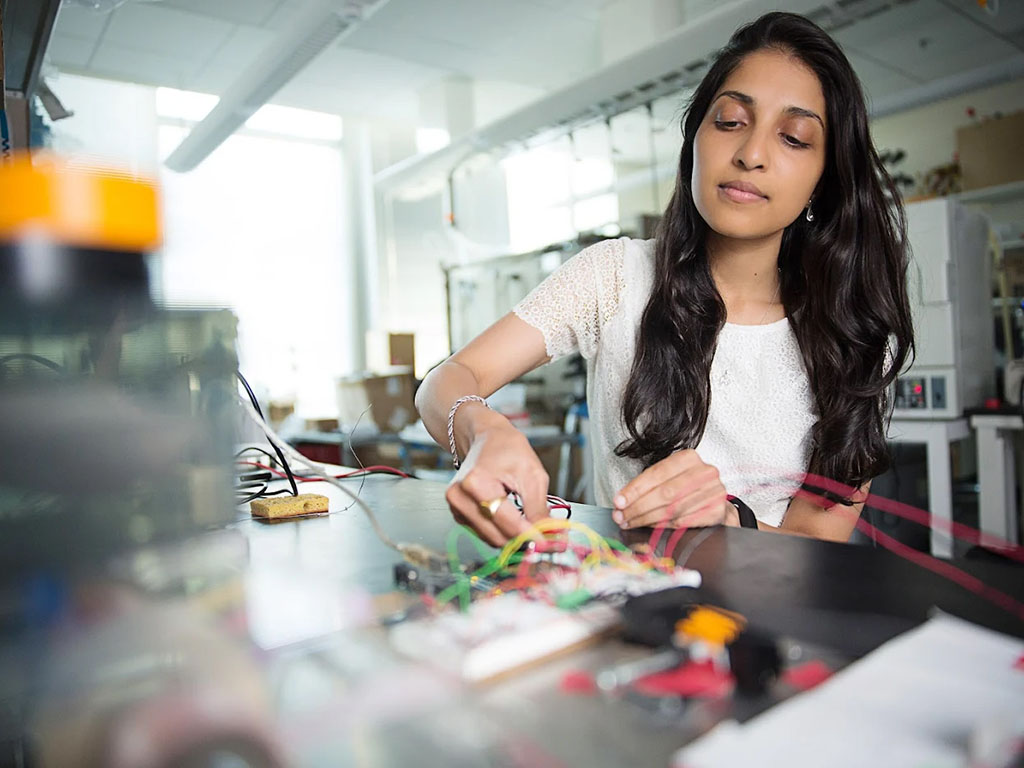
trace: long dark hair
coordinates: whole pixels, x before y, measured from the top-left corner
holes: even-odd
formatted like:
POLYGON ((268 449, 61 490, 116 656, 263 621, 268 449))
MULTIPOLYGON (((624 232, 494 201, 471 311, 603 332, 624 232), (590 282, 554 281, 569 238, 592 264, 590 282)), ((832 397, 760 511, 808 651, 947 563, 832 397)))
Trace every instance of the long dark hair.
POLYGON ((887 413, 886 391, 913 349, 913 330, 906 289, 907 251, 905 217, 898 192, 872 145, 864 96, 856 74, 838 45, 816 24, 798 15, 774 11, 739 29, 721 51, 693 95, 682 120, 683 142, 675 188, 656 236, 654 287, 640 323, 637 351, 623 401, 623 418, 630 437, 618 446, 617 453, 651 465, 679 449, 696 447, 705 429, 711 397, 710 368, 727 310, 712 278, 705 246, 708 227, 696 209, 691 190, 695 137, 716 93, 745 56, 760 50, 779 50, 798 59, 818 76, 825 97, 828 129, 825 168, 813 198, 814 222, 799 216, 783 233, 779 257, 781 299, 800 348, 820 418, 812 430, 811 472, 857 487, 889 467, 884 424, 887 413))

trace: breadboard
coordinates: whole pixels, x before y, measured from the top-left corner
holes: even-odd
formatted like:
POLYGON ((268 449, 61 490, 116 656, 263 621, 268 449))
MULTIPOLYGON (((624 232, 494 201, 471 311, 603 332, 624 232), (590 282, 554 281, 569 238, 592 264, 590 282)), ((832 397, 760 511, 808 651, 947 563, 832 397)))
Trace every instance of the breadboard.
POLYGON ((613 607, 603 603, 593 603, 575 611, 565 611, 545 602, 528 599, 516 593, 505 594, 474 602, 469 611, 462 613, 453 611, 397 625, 390 630, 390 640, 396 650, 410 657, 431 662, 471 682, 481 682, 540 661, 566 650, 583 644, 613 629, 619 623, 619 612, 613 607))

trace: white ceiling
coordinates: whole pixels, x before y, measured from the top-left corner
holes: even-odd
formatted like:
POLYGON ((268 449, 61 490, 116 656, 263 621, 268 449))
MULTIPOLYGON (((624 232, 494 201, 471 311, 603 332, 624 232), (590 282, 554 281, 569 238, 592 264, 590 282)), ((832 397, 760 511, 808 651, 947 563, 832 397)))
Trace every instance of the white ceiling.
MULTIPOLYGON (((327 49, 273 99, 277 103, 349 115, 416 121, 419 90, 451 75, 536 89, 538 93, 556 89, 593 72, 601 66, 601 13, 612 0, 391 0, 349 35, 327 49)), ((48 53, 49 64, 63 71, 218 94, 227 89, 303 4, 302 0, 129 0, 112 12, 101 14, 66 0, 59 14, 48 53)), ((873 99, 883 98, 962 71, 1020 56, 1024 46, 1024 0, 1001 0, 999 14, 991 17, 973 0, 912 0, 835 31, 873 99)), ((709 8, 707 3, 684 0, 689 8, 709 8)))
MULTIPOLYGON (((599 11, 611 0, 391 0, 347 37, 323 52, 273 100, 277 103, 339 113, 409 120, 416 119, 419 89, 453 74, 546 89, 563 85, 593 71, 599 64, 599 11)), ((162 0, 158 3, 129 0, 111 13, 99 13, 65 0, 58 17, 48 51, 48 62, 62 71, 213 93, 223 92, 302 6, 302 0, 162 0)))

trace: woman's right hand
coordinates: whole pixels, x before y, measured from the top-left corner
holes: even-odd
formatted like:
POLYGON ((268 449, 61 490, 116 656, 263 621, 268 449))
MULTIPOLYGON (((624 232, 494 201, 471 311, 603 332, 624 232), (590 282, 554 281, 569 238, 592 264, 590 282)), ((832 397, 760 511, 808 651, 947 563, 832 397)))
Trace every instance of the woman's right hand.
POLYGON ((456 521, 469 526, 485 541, 498 548, 530 528, 531 524, 548 516, 547 496, 549 477, 525 436, 500 415, 491 413, 491 422, 476 431, 472 444, 455 477, 447 489, 446 498, 456 521), (508 496, 509 492, 517 492, 523 504, 522 513, 508 496))

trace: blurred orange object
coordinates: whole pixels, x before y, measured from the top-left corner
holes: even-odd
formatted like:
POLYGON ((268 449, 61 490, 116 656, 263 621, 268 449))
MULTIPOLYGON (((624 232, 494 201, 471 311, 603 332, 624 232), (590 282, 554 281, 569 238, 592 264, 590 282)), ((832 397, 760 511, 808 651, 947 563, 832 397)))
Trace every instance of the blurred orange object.
POLYGON ((19 153, 0 167, 0 197, 4 202, 0 209, 0 243, 39 237, 64 245, 88 248, 146 252, 158 247, 162 240, 158 206, 158 188, 154 180, 115 169, 84 165, 43 153, 19 153))

